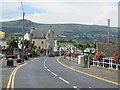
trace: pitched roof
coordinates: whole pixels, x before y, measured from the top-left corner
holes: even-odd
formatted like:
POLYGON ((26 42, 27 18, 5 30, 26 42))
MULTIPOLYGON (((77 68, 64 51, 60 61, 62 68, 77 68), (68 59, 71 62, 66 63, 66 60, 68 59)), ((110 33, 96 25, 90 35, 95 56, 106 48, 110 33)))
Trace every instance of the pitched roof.
POLYGON ((50 29, 36 29, 31 32, 32 38, 45 38, 49 30, 50 29))

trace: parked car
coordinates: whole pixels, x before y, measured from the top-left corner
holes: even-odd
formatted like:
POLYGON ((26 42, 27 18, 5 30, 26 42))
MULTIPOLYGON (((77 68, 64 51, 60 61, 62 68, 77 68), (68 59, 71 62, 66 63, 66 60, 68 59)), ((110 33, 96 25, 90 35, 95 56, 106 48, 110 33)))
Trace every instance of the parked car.
POLYGON ((54 53, 49 53, 49 57, 54 57, 54 53))
POLYGON ((6 56, 4 54, 0 54, 0 60, 6 60, 6 56))

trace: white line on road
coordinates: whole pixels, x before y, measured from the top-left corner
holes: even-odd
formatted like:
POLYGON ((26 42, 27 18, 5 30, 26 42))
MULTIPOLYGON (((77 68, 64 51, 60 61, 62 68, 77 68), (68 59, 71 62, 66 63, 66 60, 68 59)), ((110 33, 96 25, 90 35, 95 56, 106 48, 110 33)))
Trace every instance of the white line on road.
POLYGON ((53 74, 55 76, 56 76, 58 75, 52 72, 50 73, 53 74))
POLYGON ((43 64, 45 68, 45 65, 46 59, 43 63, 43 64))
POLYGON ((48 68, 47 71, 51 72, 48 68))
POLYGON ((46 69, 47 69, 46 65, 45 68, 46 69))
POLYGON ((72 87, 78 90, 80 90, 78 87, 74 86, 72 87))
POLYGON ((64 79, 60 77, 58 78, 60 79, 66 83, 69 84, 69 82, 64 79))

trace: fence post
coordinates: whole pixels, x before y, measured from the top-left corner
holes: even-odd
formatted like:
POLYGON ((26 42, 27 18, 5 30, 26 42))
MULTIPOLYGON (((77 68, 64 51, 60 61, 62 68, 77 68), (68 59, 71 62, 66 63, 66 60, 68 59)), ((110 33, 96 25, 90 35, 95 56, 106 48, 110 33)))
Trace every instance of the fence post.
POLYGON ((112 58, 108 58, 109 62, 108 65, 109 63, 109 70, 111 67, 111 61, 110 63, 111 59, 112 58))
POLYGON ((116 70, 118 70, 118 64, 116 64, 116 70))
POLYGON ((104 67, 104 57, 103 60, 102 64, 103 62, 103 69, 104 67))
POLYGON ((113 69, 113 61, 112 63, 113 59, 111 57, 111 69, 113 69))
POLYGON ((99 66, 99 61, 97 61, 97 66, 99 66))
POLYGON ((93 57, 93 66, 95 66, 94 61, 95 59, 93 57))

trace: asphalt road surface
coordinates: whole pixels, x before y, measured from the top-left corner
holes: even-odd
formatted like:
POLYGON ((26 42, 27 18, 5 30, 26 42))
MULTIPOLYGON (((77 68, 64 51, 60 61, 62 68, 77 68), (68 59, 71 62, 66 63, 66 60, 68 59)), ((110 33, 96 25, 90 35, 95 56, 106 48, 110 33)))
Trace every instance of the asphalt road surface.
POLYGON ((93 78, 86 75, 81 74, 77 72, 71 70, 64 67, 57 62, 56 58, 50 57, 46 57, 42 58, 38 58, 34 60, 29 62, 29 63, 22 67, 18 69, 18 70, 15 77, 15 88, 73 88, 75 90, 81 90, 81 88, 88 88, 85 90, 99 90, 95 88, 102 88, 102 90, 106 90, 106 88, 111 88, 111 90, 115 90, 112 88, 118 88, 118 86, 113 84, 108 83, 104 81, 93 78))

